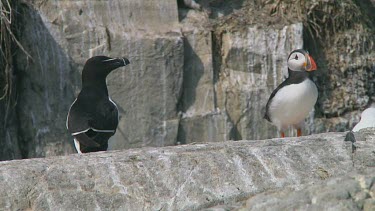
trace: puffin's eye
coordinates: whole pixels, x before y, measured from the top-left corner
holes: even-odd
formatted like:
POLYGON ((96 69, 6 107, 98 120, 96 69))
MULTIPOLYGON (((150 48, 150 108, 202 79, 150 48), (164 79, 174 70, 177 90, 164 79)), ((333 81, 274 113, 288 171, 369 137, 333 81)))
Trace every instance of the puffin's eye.
POLYGON ((298 56, 296 54, 295 56, 295 60, 298 60, 298 56))

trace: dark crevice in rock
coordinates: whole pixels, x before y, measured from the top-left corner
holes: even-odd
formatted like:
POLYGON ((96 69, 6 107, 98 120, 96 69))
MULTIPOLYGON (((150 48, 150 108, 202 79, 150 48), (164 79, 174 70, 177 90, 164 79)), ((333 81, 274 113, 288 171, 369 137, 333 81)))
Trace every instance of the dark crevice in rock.
POLYGON ((178 103, 178 110, 184 112, 185 112, 193 105, 196 100, 196 91, 199 81, 203 75, 204 69, 203 63, 199 57, 196 53, 194 48, 186 37, 184 37, 184 62, 183 69, 184 69, 183 73, 182 92, 181 97, 178 103))
POLYGON ((17 74, 16 53, 17 49, 22 48, 18 41, 20 27, 22 26, 19 21, 21 13, 20 12, 20 3, 18 0, 8 1, 1 0, 0 4, 1 14, 0 32, 1 36, 0 45, 0 117, 0 161, 5 160, 17 159, 22 158, 20 151, 20 146, 18 136, 18 131, 16 107, 17 103, 17 86, 18 78, 17 74))
POLYGON ((111 37, 110 32, 108 28, 109 27, 105 27, 105 30, 107 38, 107 45, 108 51, 111 51, 111 37))
MULTIPOLYGON (((24 159, 30 158, 29 154, 29 150, 32 139, 31 137, 26 138, 27 134, 24 132, 25 130, 20 123, 23 121, 21 112, 22 108, 20 103, 18 103, 16 108, 17 112, 18 132, 18 136, 20 147, 20 152, 23 160, 24 159)), ((21 15, 22 13, 21 19, 17 22, 24 26, 25 19, 30 18, 29 16, 28 18, 29 11, 32 9, 26 4, 22 4, 21 9, 21 15)), ((23 88, 21 84, 22 84, 22 81, 28 80, 26 79, 25 79, 29 73, 22 72, 20 68, 20 72, 19 79, 18 77, 19 82, 17 86, 17 91, 18 89, 21 94, 23 88)), ((22 41, 22 36, 25 36, 23 28, 19 30, 20 34, 19 35, 21 39, 21 43, 22 41)), ((41 87, 33 87, 32 88, 38 89, 41 87)), ((19 100, 22 102, 22 99, 19 100)), ((27 45, 26 48, 28 47, 27 45)))
POLYGON ((351 131, 347 133, 345 137, 344 141, 351 142, 352 152, 353 153, 355 153, 356 149, 356 148, 355 144, 356 140, 354 132, 351 131))
POLYGON ((214 107, 215 109, 218 107, 217 96, 217 87, 216 85, 219 80, 221 70, 222 66, 222 51, 221 53, 222 45, 222 33, 216 31, 212 31, 211 33, 212 45, 212 54, 213 68, 213 72, 214 98, 214 107))
POLYGON ((178 127, 177 138, 175 145, 180 145, 187 144, 186 139, 186 132, 181 123, 181 118, 180 118, 178 127))
POLYGON ((364 17, 365 22, 369 28, 375 30, 375 3, 372 3, 371 0, 355 0, 353 1, 360 9, 360 10, 365 18, 364 17))

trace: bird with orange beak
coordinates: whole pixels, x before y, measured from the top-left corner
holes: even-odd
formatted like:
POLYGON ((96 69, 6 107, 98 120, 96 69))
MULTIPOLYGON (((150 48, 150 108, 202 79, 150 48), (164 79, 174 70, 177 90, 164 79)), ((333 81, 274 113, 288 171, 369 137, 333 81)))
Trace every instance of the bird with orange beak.
POLYGON ((310 73, 318 68, 314 60, 308 52, 302 49, 298 49, 291 52, 288 58, 287 63, 289 76, 273 91, 266 105, 266 112, 264 118, 277 127, 281 134, 281 137, 285 138, 285 131, 290 125, 297 129, 297 136, 301 136, 302 132, 301 128, 305 118, 313 108, 317 100, 318 92, 316 85, 310 78, 310 73))

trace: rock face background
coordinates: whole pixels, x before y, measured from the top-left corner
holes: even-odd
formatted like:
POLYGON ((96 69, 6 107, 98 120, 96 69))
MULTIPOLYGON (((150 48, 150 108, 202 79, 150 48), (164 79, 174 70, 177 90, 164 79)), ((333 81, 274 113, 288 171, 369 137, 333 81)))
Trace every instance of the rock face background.
MULTIPOLYGON (((11 111, 11 119, 0 131, 2 149, 0 159, 29 158, 68 154, 73 153, 72 140, 65 127, 65 120, 70 105, 81 88, 80 72, 86 59, 94 55, 127 56, 132 64, 113 73, 108 78, 109 92, 120 108, 120 124, 117 132, 110 142, 110 150, 148 146, 162 146, 200 142, 270 138, 278 135, 274 127, 263 120, 264 107, 272 90, 282 81, 286 70, 286 57, 292 49, 305 47, 317 61, 319 68, 314 77, 319 89, 319 98, 314 111, 306 120, 305 134, 348 130, 358 121, 360 112, 375 102, 375 59, 374 6, 371 1, 303 1, 294 1, 206 0, 196 1, 202 5, 202 11, 179 7, 176 0, 76 1, 72 0, 54 1, 35 0, 31 1, 15 1, 18 17, 17 38, 32 58, 27 57, 20 49, 14 51, 13 62, 17 94, 13 96, 17 99, 11 111)), ((5 111, 4 104, 2 100, 0 108, 5 111)))

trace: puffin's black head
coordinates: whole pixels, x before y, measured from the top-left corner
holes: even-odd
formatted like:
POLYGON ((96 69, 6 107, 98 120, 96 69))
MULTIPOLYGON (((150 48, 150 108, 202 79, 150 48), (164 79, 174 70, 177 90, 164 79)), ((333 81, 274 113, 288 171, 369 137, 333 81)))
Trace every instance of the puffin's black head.
POLYGON ((95 56, 87 60, 84 66, 82 74, 82 79, 89 78, 94 79, 105 79, 108 74, 112 71, 120 67, 128 65, 130 63, 128 59, 126 58, 112 58, 104 56, 95 56))
POLYGON ((289 69, 293 71, 313 71, 317 69, 316 63, 315 63, 314 59, 310 56, 308 52, 302 49, 298 49, 291 52, 288 58, 287 64, 289 69))

